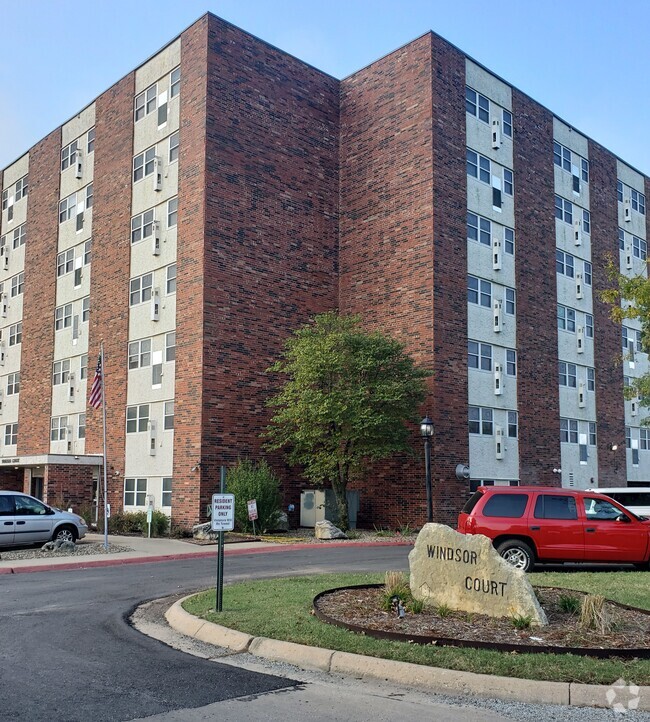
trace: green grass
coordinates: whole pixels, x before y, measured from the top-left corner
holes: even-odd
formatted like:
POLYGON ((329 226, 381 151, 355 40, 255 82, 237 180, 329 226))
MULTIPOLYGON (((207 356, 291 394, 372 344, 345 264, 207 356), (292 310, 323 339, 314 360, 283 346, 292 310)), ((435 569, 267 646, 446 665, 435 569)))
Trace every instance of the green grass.
MULTIPOLYGON (((189 612, 213 622, 257 636, 261 636, 365 655, 465 671, 514 677, 556 681, 609 684, 622 677, 630 683, 642 685, 650 684, 650 660, 604 660, 568 655, 504 653, 486 650, 414 645, 408 643, 374 639, 323 623, 310 613, 313 597, 326 589, 356 584, 383 583, 384 574, 338 574, 330 575, 252 581, 234 584, 224 589, 222 613, 214 612, 215 590, 206 591, 186 600, 183 606, 189 612)), ((600 594, 620 602, 650 609, 650 573, 635 572, 579 573, 542 573, 528 575, 534 585, 560 587, 600 594)))

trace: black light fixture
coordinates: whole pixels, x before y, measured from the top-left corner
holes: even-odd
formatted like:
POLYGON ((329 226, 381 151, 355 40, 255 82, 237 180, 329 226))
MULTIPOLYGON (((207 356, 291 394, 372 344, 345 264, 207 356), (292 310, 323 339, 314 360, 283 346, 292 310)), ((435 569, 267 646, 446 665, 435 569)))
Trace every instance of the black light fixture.
POLYGON ((426 487, 427 509, 427 522, 432 524, 433 520, 432 495, 431 472, 431 441, 434 429, 432 420, 427 415, 421 422, 420 427, 421 435, 424 439, 425 459, 425 473, 426 487))

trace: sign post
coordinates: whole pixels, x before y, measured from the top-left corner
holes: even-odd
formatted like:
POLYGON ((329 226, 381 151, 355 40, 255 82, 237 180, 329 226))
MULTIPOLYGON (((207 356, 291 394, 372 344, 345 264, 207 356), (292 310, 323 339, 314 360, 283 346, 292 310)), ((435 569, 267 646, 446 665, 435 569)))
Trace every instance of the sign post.
POLYGON ((253 528, 253 535, 256 536, 255 527, 255 520, 258 519, 257 505, 255 499, 247 501, 248 513, 248 517, 251 522, 252 520, 253 528))
POLYGON ((154 495, 147 495, 147 516, 148 534, 148 538, 152 537, 151 536, 151 526, 153 514, 154 506, 154 495))
POLYGON ((212 506, 211 527, 212 531, 218 532, 217 578, 216 589, 216 598, 215 611, 222 612, 223 585, 224 546, 224 531, 230 531, 234 529, 234 520, 235 498, 233 494, 225 494, 226 467, 222 465, 220 476, 220 493, 212 495, 212 506))

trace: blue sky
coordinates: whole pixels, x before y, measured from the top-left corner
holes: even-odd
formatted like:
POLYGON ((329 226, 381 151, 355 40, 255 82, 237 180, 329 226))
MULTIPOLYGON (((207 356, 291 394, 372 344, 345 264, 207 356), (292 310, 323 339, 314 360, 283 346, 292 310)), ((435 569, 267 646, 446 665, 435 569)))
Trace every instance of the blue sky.
POLYGON ((0 44, 0 169, 4 167, 191 24, 208 10, 340 79, 431 29, 643 172, 650 174, 650 95, 648 88, 650 1, 628 0, 622 3, 599 0, 401 0, 330 0, 326 2, 283 0, 174 0, 93 0, 0 0, 3 40, 0 44))

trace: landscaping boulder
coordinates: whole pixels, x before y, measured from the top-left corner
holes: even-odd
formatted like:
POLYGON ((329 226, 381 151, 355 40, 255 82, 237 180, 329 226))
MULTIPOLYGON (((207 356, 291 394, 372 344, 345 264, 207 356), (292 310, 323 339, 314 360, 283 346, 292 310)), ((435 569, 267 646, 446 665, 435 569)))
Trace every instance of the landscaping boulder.
POLYGON ((218 537, 218 532, 212 531, 211 522, 206 522, 208 523, 199 524, 192 527, 192 535, 194 539, 201 540, 205 540, 216 541, 218 537))
POLYGON ((324 540, 333 539, 348 539, 347 535, 330 521, 325 520, 316 522, 315 527, 315 538, 324 540))

